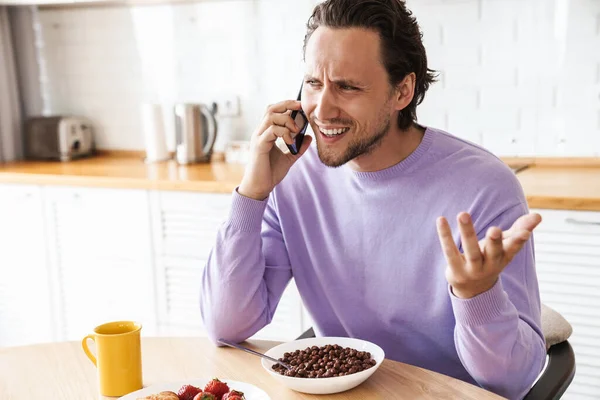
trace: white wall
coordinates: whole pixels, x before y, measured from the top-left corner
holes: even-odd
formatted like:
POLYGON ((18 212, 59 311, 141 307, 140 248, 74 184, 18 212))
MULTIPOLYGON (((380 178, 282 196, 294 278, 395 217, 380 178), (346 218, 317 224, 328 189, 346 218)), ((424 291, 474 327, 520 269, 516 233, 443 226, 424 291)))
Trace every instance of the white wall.
MULTIPOLYGON (((100 147, 118 149, 143 149, 138 112, 141 101, 157 101, 170 106, 174 101, 211 101, 233 94, 240 95, 242 116, 235 121, 233 138, 247 138, 261 117, 267 104, 295 96, 303 73, 301 49, 306 21, 318 0, 215 0, 191 4, 133 7, 42 10, 39 14, 46 104, 48 112, 82 114, 93 118, 99 127, 98 142, 100 147)), ((440 81, 432 87, 419 111, 420 121, 482 144, 500 155, 600 156, 600 0, 408 0, 409 5, 421 23, 431 68, 441 71, 440 81)))
POLYGON ((433 87, 420 113, 423 120, 480 143, 500 155, 585 156, 600 156, 600 2, 596 0, 496 0, 434 1, 412 0, 411 4, 422 26, 425 44, 433 67, 442 71, 440 83, 433 87))

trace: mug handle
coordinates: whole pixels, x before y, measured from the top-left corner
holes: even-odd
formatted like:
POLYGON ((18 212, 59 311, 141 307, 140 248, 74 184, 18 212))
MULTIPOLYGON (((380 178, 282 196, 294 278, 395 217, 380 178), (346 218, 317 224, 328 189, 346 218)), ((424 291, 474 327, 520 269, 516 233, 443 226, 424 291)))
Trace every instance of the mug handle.
POLYGON ((85 336, 82 340, 82 347, 85 353, 95 366, 97 367, 97 362, 96 358, 89 349, 87 344, 87 340, 90 339, 94 341, 95 343, 95 339, 94 335, 89 335, 85 336))

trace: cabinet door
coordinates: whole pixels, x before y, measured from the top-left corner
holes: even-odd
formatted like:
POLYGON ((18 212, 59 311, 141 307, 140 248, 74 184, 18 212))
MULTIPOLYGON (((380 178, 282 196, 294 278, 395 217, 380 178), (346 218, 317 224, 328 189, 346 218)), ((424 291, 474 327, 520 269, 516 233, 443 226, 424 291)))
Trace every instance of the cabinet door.
MULTIPOLYGON (((217 194, 155 191, 151 194, 154 238, 157 266, 158 305, 160 333, 167 335, 204 335, 205 331, 202 325, 199 304, 201 277, 210 252, 215 243, 217 231, 228 216, 231 200, 231 195, 217 194)), ((271 324, 256 334, 255 338, 286 340, 296 338, 302 331, 302 306, 293 280, 284 294, 271 324)))
POLYGON ((300 296, 294 280, 292 279, 282 296, 272 320, 270 324, 265 327, 255 334, 253 338, 271 340, 288 341, 293 340, 297 337, 304 331, 303 326, 303 308, 300 296))
POLYGON ((47 256, 44 238, 43 206, 40 187, 24 185, 0 185, 0 347, 7 346, 24 345, 39 342, 48 342, 54 339, 52 302, 51 301, 52 290, 47 267, 47 256))
POLYGON ((146 191, 78 188, 57 188, 47 188, 47 214, 49 218, 49 236, 52 267, 59 288, 57 306, 60 311, 60 334, 63 339, 76 340, 88 333, 97 325, 111 320, 132 319, 142 322, 144 334, 155 334, 156 328, 154 269, 152 257, 148 197, 146 191))
POLYGON ((573 326, 573 334, 569 340, 573 347, 576 355, 577 371, 573 382, 567 392, 567 398, 586 398, 600 393, 600 340, 598 334, 600 330, 600 212, 561 211, 557 210, 534 210, 543 216, 543 222, 534 232, 537 271, 542 302, 560 312, 573 326))
POLYGON ((157 297, 159 334, 169 336, 204 336, 205 332, 202 323, 199 305, 200 287, 201 277, 205 262, 200 259, 169 256, 167 257, 157 257, 157 283, 159 288, 157 297))
POLYGON ((168 257, 170 256, 206 260, 216 238, 216 234, 220 226, 227 218, 231 202, 231 195, 224 194, 175 192, 157 191, 151 193, 155 248, 157 254, 168 257))
POLYGON ((166 335, 204 335, 199 307, 200 285, 202 272, 211 249, 215 241, 217 231, 227 216, 231 200, 229 195, 204 193, 153 191, 151 197, 152 223, 157 274, 156 278, 157 284, 158 317, 160 333, 166 335))

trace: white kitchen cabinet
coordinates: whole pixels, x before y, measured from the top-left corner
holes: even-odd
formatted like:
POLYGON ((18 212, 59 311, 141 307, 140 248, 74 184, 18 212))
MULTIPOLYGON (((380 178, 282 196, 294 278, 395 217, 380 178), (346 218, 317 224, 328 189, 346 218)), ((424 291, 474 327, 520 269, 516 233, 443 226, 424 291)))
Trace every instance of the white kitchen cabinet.
POLYGON ((534 210, 542 215, 543 221, 534 234, 537 271, 542 302, 560 312, 573 326, 573 334, 569 340, 575 351, 577 369, 574 380, 565 395, 565 399, 583 399, 594 398, 600 394, 600 212, 549 210, 534 210))
POLYGON ((170 256, 206 260, 215 240, 218 227, 224 222, 228 215, 231 202, 231 195, 225 194, 155 191, 150 193, 155 247, 156 253, 162 256, 170 256))
POLYGON ((305 314, 303 305, 293 278, 284 292, 276 310, 275 314, 271 323, 256 334, 255 337, 261 339, 287 341, 293 340, 301 334, 306 329, 303 323, 305 314))
POLYGON ((52 322, 54 315, 51 298, 54 294, 49 286, 49 276, 46 259, 45 231, 43 213, 43 203, 40 187, 25 185, 0 185, 0 347, 22 345, 38 342, 47 342, 55 339, 52 322))
POLYGON ((154 252, 156 263, 156 272, 159 333, 166 335, 204 335, 199 307, 200 283, 203 269, 216 237, 217 230, 227 215, 230 203, 230 196, 219 194, 155 191, 150 193, 154 252))
MULTIPOLYGON (((14 345, 56 340, 79 340, 98 324, 112 320, 131 319, 141 321, 144 335, 204 335, 199 306, 201 276, 219 228, 229 213, 231 196, 222 194, 46 186, 0 185, 0 346, 14 345)), ((262 339, 287 340, 295 338, 311 325, 293 280, 282 297, 272 322, 253 337, 262 339)))
MULTIPOLYGON (((232 196, 225 194, 156 191, 151 193, 152 227, 154 234, 154 245, 157 273, 158 316, 160 333, 167 335, 206 335, 202 326, 199 306, 201 276, 211 250, 215 242, 217 231, 228 216, 232 196)), ((303 317, 302 304, 293 280, 282 297, 272 323, 256 334, 253 338, 281 340, 293 339, 301 333, 303 317)))
POLYGON ((156 333, 156 314, 154 268, 152 257, 149 208, 147 191, 137 190, 46 187, 46 209, 50 268, 56 289, 55 306, 58 311, 57 328, 59 338, 65 340, 79 340, 98 324, 112 320, 131 319, 141 322, 143 326, 143 334, 152 335, 156 333))

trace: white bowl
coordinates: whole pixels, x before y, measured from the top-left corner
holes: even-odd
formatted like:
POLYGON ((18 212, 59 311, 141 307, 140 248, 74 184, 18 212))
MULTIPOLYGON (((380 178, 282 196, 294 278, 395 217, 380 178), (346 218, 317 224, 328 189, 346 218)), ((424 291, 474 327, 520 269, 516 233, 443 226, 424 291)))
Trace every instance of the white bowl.
POLYGON ((281 344, 272 348, 265 353, 266 355, 276 359, 283 358, 284 353, 299 350, 303 350, 307 347, 315 346, 319 347, 327 345, 337 345, 371 353, 371 357, 377 362, 374 366, 365 370, 352 374, 338 377, 320 378, 305 378, 289 377, 281 374, 271 369, 275 363, 263 358, 261 364, 266 371, 290 389, 300 392, 312 394, 329 394, 342 392, 353 388, 361 384, 373 374, 379 367, 385 358, 385 354, 382 348, 375 344, 361 339, 338 337, 318 337, 298 340, 281 344))

